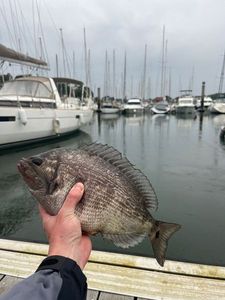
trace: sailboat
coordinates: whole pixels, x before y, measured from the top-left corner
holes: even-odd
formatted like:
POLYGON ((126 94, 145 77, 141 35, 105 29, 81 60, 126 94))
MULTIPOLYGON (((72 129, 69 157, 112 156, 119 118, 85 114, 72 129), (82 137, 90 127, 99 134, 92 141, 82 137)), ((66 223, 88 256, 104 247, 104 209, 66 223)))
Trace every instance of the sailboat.
MULTIPOLYGON (((54 138, 71 132, 78 129, 83 125, 91 121, 93 114, 92 103, 85 103, 82 95, 78 100, 75 92, 78 86, 81 87, 83 95, 84 85, 81 81, 65 78, 60 79, 41 76, 29 76, 19 76, 13 80, 6 82, 3 86, 0 91, 0 149, 7 148, 14 146, 36 142, 45 139, 54 138), (63 92, 59 90, 59 86, 63 88, 63 92)), ((0 58, 2 64, 6 61, 29 66, 37 68, 48 69, 47 63, 41 60, 30 57, 6 47, 0 44, 0 58)))
POLYGON ((217 98, 213 100, 213 102, 209 108, 209 111, 212 113, 225 113, 225 93, 222 93, 223 85, 224 76, 225 66, 225 51, 224 53, 223 62, 221 71, 219 87, 218 91, 217 98))
POLYGON ((161 69, 161 101, 157 103, 151 108, 151 112, 155 114, 167 114, 170 110, 170 106, 166 99, 165 93, 166 79, 166 69, 167 51, 167 39, 165 44, 165 24, 163 27, 162 52, 161 69))

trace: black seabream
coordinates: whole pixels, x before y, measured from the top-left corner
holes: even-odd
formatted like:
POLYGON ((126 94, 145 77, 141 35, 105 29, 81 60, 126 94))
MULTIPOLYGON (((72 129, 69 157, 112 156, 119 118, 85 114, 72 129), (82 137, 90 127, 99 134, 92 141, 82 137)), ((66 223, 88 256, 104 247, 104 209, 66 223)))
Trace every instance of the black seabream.
POLYGON ((99 233, 105 238, 110 240, 117 246, 125 248, 139 244, 147 235, 151 241, 155 257, 160 265, 163 266, 165 259, 165 255, 168 241, 172 234, 180 228, 179 224, 168 223, 154 220, 150 212, 156 210, 158 206, 158 201, 153 188, 147 177, 139 170, 135 168, 132 164, 115 149, 106 145, 95 143, 81 147, 77 150, 69 149, 54 149, 36 156, 21 159, 18 164, 18 168, 31 193, 45 209, 50 215, 56 215, 62 206, 67 194, 75 183, 80 182, 84 183, 85 191, 83 197, 76 207, 75 213, 81 221, 82 231, 92 235, 99 233))

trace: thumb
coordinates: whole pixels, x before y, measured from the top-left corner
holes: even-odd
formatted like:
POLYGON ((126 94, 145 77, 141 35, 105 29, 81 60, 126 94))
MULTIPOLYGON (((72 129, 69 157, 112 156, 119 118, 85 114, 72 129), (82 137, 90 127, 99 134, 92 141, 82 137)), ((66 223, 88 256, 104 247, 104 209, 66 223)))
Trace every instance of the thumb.
POLYGON ((81 183, 79 182, 75 184, 69 192, 63 205, 62 208, 67 211, 70 210, 74 211, 75 208, 78 203, 81 199, 83 195, 84 189, 84 185, 81 183))

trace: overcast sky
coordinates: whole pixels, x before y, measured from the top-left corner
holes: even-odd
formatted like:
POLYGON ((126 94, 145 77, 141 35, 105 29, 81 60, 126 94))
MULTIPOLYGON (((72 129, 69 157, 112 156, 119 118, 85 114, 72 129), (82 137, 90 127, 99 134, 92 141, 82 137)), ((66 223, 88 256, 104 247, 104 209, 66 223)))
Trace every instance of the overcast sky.
MULTIPOLYGON (((60 75, 63 76, 62 51, 59 28, 62 28, 64 42, 70 67, 71 76, 75 75, 76 79, 85 80, 83 30, 84 26, 86 28, 87 48, 90 49, 91 81, 93 90, 100 86, 103 92, 105 61, 105 53, 107 49, 110 66, 110 77, 109 81, 112 86, 112 75, 113 49, 115 49, 116 57, 116 81, 117 93, 121 92, 124 61, 124 53, 127 52, 127 97, 138 95, 141 81, 143 77, 145 43, 147 46, 146 96, 160 96, 163 29, 165 24, 165 39, 167 41, 166 82, 166 94, 169 94, 169 76, 171 81, 171 95, 174 97, 178 95, 180 89, 187 89, 192 87, 194 94, 200 94, 202 81, 206 81, 206 93, 218 92, 219 82, 225 47, 225 0, 89 0, 1 0, 1 12, 0 43, 16 49, 19 38, 23 52, 40 56, 40 37, 42 37, 42 44, 46 44, 47 54, 51 69, 49 74, 56 76, 56 68, 55 57, 58 53, 60 75), (73 70, 73 53, 75 53, 75 67, 73 70), (14 17, 12 23, 12 13, 14 17)), ((66 72, 69 77, 68 68, 66 72)))

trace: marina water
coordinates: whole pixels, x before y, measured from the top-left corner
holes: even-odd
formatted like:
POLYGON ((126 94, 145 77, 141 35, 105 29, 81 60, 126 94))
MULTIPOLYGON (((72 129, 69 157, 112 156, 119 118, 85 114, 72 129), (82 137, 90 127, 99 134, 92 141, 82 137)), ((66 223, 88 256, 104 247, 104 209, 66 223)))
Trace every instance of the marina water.
MULTIPOLYGON (((37 204, 33 199, 19 175, 16 166, 19 159, 58 147, 69 147, 76 148, 85 143, 90 143, 95 141, 111 145, 121 152, 149 178, 155 190, 159 200, 159 209, 152 214, 155 219, 182 224, 182 229, 170 239, 167 254, 167 259, 225 266, 225 196, 225 143, 219 139, 220 127, 225 124, 225 115, 184 116, 166 115, 154 115, 148 114, 141 116, 100 115, 96 114, 92 123, 69 137, 20 149, 6 150, 0 153, 0 238, 39 242, 47 242, 39 216, 37 204)), ((92 237, 94 249, 146 256, 153 256, 150 241, 146 238, 140 245, 125 250, 114 246, 111 242, 103 240, 100 236, 92 237)))

